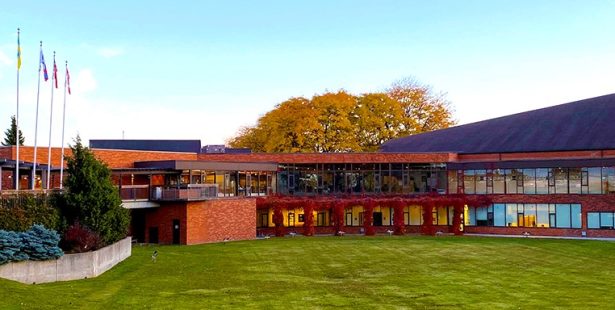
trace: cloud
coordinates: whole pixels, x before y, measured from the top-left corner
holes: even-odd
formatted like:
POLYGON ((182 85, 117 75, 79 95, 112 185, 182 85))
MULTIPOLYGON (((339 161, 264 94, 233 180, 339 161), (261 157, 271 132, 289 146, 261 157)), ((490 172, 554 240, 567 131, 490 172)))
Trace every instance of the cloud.
POLYGON ((7 66, 13 63, 13 61, 9 57, 7 54, 2 51, 0 51, 0 65, 7 65, 7 66))
POLYGON ((105 58, 111 58, 119 56, 124 54, 124 50, 123 48, 115 47, 104 47, 97 50, 97 53, 101 56, 105 58))
POLYGON ((91 70, 89 69, 83 69, 78 71, 75 77, 71 86, 72 90, 79 94, 81 94, 93 91, 97 88, 97 83, 91 70))

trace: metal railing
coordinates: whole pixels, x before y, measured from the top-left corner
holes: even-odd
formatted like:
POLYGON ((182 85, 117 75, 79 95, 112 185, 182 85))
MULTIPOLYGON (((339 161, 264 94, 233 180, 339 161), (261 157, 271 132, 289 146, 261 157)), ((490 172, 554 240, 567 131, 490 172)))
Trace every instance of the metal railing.
POLYGON ((150 185, 127 185, 121 187, 119 191, 120 192, 120 196, 123 201, 134 201, 141 200, 145 201, 149 199, 150 193, 150 185))
POLYGON ((202 200, 214 198, 217 198, 218 194, 218 184, 191 184, 186 188, 172 188, 154 187, 151 193, 150 199, 156 201, 181 200, 202 200))

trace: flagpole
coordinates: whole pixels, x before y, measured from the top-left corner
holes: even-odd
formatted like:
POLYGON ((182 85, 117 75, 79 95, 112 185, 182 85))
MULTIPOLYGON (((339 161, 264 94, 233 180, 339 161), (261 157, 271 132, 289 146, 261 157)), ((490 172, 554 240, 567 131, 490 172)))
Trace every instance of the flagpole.
MULTIPOLYGON (((38 80, 36 106, 35 126, 34 147, 33 163, 32 174, 32 182, 31 189, 34 190, 36 185, 36 176, 37 154, 37 143, 38 127, 39 109, 40 87, 41 63, 41 59, 39 59, 38 80)), ((42 57, 42 41, 40 41, 40 53, 42 57)))
POLYGON ((17 28, 18 50, 17 78, 17 82, 16 113, 16 155, 15 186, 15 190, 19 190, 19 144, 20 139, 19 130, 19 74, 21 63, 20 35, 20 28, 17 28))
POLYGON ((48 151, 48 160, 47 165, 48 163, 47 172, 46 189, 48 190, 50 189, 51 169, 51 140, 53 113, 53 104, 54 84, 54 80, 57 84, 57 78, 55 56, 55 50, 53 53, 54 71, 52 75, 51 92, 51 100, 50 117, 50 121, 48 151))
POLYGON ((64 188, 63 187, 63 175, 64 153, 64 137, 65 125, 66 103, 66 95, 68 76, 68 68, 67 61, 65 61, 65 80, 64 86, 63 119, 62 128, 61 149, 61 154, 60 175, 60 189, 64 188))

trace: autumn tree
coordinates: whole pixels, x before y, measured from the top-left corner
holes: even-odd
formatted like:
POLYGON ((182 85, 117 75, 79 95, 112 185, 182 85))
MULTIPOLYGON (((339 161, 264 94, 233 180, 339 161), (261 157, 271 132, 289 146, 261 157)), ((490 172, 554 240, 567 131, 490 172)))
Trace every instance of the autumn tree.
POLYGON ((448 127, 454 124, 450 104, 443 95, 434 93, 429 86, 424 86, 411 79, 405 79, 395 83, 385 92, 364 94, 360 96, 353 95, 343 90, 316 95, 309 99, 301 97, 291 98, 279 104, 275 108, 259 118, 255 126, 241 128, 237 135, 226 142, 233 147, 247 147, 256 152, 349 152, 376 151, 382 143, 394 138, 448 127))
POLYGON ((440 93, 434 93, 430 86, 423 85, 412 78, 407 78, 396 81, 387 91, 389 96, 399 102, 404 111, 405 117, 405 134, 416 134, 450 127, 455 124, 452 114, 452 109, 449 102, 445 99, 444 94, 440 93))
MULTIPOLYGON (((11 116, 11 124, 9 128, 5 131, 5 137, 3 142, 2 143, 3 146, 7 146, 16 145, 17 137, 17 124, 15 116, 11 116)), ((24 145, 25 139, 20 129, 19 131, 19 145, 22 146, 24 145)))
POLYGON ((361 151, 377 151, 381 144, 393 138, 405 135, 406 131, 405 122, 404 111, 399 103, 393 99, 388 94, 382 93, 369 93, 359 97, 354 113, 356 117, 356 138, 361 151))
POLYGON ((356 97, 342 90, 335 93, 328 92, 321 95, 314 96, 311 101, 314 108, 318 125, 313 137, 314 139, 314 149, 318 152, 346 152, 359 150, 360 146, 355 135, 356 117, 353 113, 357 102, 356 97))

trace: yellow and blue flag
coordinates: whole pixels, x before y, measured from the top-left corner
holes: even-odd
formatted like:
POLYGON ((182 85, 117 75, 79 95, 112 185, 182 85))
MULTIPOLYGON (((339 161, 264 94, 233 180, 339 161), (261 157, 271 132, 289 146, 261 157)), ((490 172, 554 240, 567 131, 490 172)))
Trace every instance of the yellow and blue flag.
POLYGON ((17 45, 17 69, 19 70, 21 66, 21 54, 20 41, 20 37, 19 30, 18 28, 17 45))

